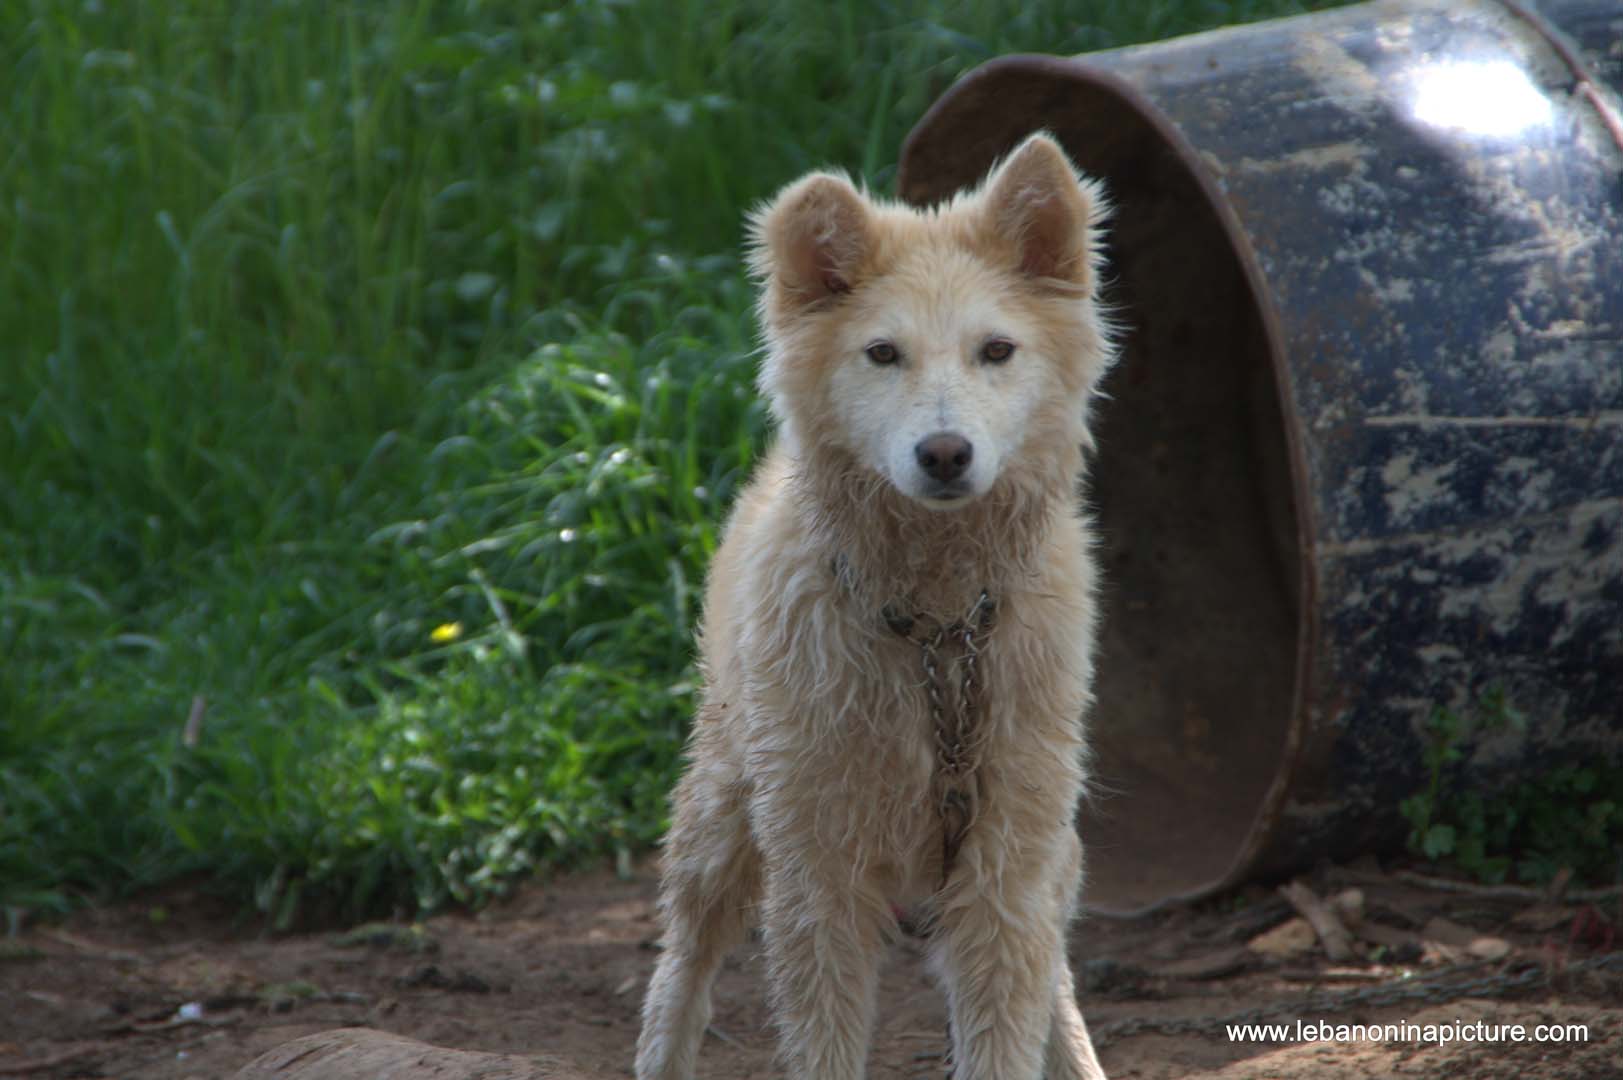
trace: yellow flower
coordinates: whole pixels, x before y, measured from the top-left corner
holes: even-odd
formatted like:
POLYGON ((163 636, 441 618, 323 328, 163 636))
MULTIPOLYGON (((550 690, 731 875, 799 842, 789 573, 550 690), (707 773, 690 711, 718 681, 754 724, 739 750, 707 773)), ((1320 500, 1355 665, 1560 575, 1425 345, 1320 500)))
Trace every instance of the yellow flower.
POLYGON ((433 642, 441 644, 448 643, 456 640, 462 635, 463 629, 461 622, 452 622, 439 625, 431 633, 430 637, 433 642))

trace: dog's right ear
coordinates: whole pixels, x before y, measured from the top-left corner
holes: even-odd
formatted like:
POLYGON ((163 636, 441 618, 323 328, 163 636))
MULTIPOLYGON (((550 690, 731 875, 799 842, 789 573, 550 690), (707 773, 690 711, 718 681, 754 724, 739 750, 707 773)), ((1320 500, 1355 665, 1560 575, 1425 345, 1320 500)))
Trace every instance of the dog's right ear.
POLYGON ((808 307, 851 291, 871 250, 871 224, 867 202, 844 176, 818 172, 787 186, 772 202, 754 214, 751 221, 752 242, 751 266, 756 275, 773 287, 780 301, 792 309, 808 307))

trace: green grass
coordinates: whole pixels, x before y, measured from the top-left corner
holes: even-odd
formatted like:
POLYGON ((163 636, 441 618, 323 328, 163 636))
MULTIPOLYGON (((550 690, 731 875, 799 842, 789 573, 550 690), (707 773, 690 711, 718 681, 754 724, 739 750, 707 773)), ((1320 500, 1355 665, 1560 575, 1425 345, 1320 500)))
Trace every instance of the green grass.
POLYGON ((743 210, 809 166, 839 163, 886 190, 901 136, 956 75, 1005 51, 1081 52, 1302 8, 1286 0, 857 4, 710 2, 121 3, 20 0, 0 9, 0 858, 0 903, 50 909, 196 873, 280 919, 482 900, 537 864, 644 846, 658 835, 691 698, 690 638, 699 587, 720 519, 767 430, 749 385, 754 337, 738 251, 743 210), (193 696, 208 702, 201 740, 182 745, 193 696))

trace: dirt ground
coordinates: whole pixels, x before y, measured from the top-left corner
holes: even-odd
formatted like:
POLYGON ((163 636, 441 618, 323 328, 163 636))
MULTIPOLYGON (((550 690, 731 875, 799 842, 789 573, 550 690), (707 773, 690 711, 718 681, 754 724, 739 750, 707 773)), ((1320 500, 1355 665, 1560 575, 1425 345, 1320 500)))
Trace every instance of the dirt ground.
MULTIPOLYGON (((360 934, 330 931, 275 935, 183 889, 52 923, 27 924, 0 949, 0 1076, 128 1078, 134 1080, 228 1077, 256 1055, 288 1039, 334 1027, 367 1026, 446 1046, 550 1056, 574 1063, 586 1076, 628 1077, 641 997, 655 957, 652 867, 628 881, 600 871, 535 883, 479 914, 450 913, 413 925, 373 925, 360 934)), ((1400 880, 1368 863, 1361 869, 1327 868, 1305 880, 1323 897, 1355 885, 1365 898, 1358 957, 1332 964, 1317 944, 1275 956, 1260 955, 1246 944, 1295 915, 1275 891, 1261 888, 1135 920, 1092 918, 1079 925, 1073 943, 1084 1008, 1109 1075, 1116 1078, 1485 1077, 1600 1080, 1623 1076, 1623 959, 1619 902, 1556 904, 1441 892, 1400 880), (1556 1043, 1382 1041, 1281 1043, 1230 1041, 1221 1021, 1247 1011, 1266 1010, 1271 1022, 1584 1024, 1588 1038, 1556 1043)), ((890 947, 871 1074, 913 1080, 940 1078, 945 1014, 914 941, 903 938, 890 947)), ((718 980, 715 1021, 701 1056, 701 1074, 723 1080, 776 1076, 758 945, 739 949, 718 980)))

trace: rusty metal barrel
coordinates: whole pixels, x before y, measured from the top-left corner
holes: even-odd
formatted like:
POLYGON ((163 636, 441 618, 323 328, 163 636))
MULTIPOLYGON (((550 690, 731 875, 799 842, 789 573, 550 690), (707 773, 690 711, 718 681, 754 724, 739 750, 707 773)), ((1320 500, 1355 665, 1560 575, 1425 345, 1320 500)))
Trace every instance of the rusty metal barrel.
POLYGON ((1392 0, 1079 57, 1013 56, 986 63, 953 85, 908 136, 898 176, 902 198, 925 205, 972 183, 1031 130, 1048 129, 1113 195, 1107 294, 1122 326, 1123 358, 1106 385, 1089 493, 1099 521, 1108 592, 1093 727, 1097 794, 1083 811, 1091 909, 1125 913, 1361 852, 1390 850, 1405 832, 1397 804, 1425 781, 1423 721, 1434 706, 1468 710, 1484 693, 1502 693, 1530 723, 1471 740, 1455 781, 1489 792, 1555 760, 1618 754, 1623 746, 1623 119, 1623 8, 1613 0, 1392 0))

